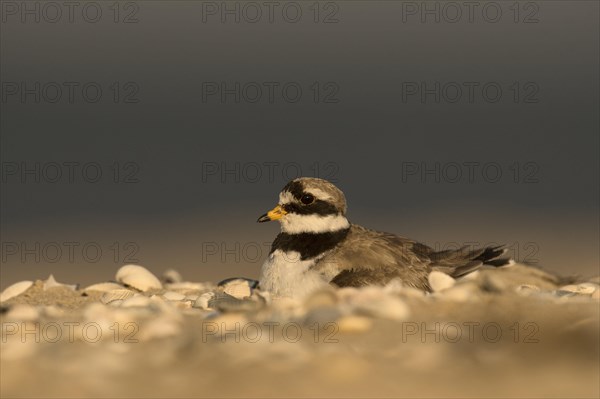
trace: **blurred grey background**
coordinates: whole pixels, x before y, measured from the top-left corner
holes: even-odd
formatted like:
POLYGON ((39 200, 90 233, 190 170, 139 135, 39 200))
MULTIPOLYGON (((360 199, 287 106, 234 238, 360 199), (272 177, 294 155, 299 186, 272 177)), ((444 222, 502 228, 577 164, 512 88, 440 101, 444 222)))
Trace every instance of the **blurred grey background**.
POLYGON ((1 227, 2 255, 0 287, 19 280, 44 278, 53 273, 59 281, 84 284, 111 279, 123 263, 140 263, 159 275, 167 268, 178 269, 188 281, 216 280, 233 276, 256 277, 279 226, 254 223, 257 217, 275 205, 279 191, 289 179, 302 175, 329 178, 347 194, 350 221, 407 236, 441 249, 462 245, 508 244, 514 257, 562 274, 598 275, 599 257, 599 55, 598 2, 588 1, 480 2, 468 7, 461 2, 342 1, 250 2, 155 1, 61 3, 1 1, 1 227))

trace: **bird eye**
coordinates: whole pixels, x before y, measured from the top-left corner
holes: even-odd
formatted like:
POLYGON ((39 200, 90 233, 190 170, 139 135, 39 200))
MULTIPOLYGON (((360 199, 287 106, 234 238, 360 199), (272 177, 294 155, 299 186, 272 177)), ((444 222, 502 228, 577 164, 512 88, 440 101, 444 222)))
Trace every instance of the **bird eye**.
POLYGON ((308 205, 314 202, 315 199, 313 195, 309 194, 306 194, 302 196, 300 200, 304 205, 308 205))

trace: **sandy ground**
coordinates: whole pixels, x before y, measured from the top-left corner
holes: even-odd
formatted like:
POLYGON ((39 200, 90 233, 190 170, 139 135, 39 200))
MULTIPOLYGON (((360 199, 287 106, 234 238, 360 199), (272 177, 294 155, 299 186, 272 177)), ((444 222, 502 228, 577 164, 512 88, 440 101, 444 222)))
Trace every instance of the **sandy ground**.
POLYGON ((248 297, 237 291, 231 297, 210 283, 165 283, 142 291, 111 286, 102 291, 75 289, 39 280, 21 294, 2 301, 1 384, 1 397, 414 397, 600 397, 600 306, 598 278, 569 283, 530 267, 517 265, 495 270, 483 270, 459 281, 449 281, 435 293, 426 295, 396 283, 380 288, 321 291, 302 301, 273 298, 256 290, 248 297))

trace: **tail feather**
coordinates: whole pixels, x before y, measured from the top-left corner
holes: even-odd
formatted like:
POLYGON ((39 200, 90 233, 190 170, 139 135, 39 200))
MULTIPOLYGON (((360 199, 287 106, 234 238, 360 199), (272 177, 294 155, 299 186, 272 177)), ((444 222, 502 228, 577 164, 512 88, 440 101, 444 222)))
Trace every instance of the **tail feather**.
POLYGON ((502 245, 476 249, 469 249, 469 247, 463 247, 456 250, 447 250, 430 254, 430 258, 432 262, 432 269, 446 273, 455 278, 463 276, 476 270, 485 264, 497 267, 509 264, 512 260, 506 257, 500 258, 508 250, 502 245))

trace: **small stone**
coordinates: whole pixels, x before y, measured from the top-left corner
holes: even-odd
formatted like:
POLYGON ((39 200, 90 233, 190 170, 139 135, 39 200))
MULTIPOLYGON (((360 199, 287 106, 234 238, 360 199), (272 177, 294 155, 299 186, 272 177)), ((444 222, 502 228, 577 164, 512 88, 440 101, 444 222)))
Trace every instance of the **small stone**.
POLYGON ((147 291, 153 289, 161 289, 162 285, 158 278, 144 267, 136 265, 124 265, 116 272, 116 280, 119 282, 137 289, 141 291, 147 291))
POLYGON ((163 273, 162 277, 164 282, 168 284, 179 283, 183 282, 183 278, 179 272, 173 269, 168 269, 163 273))
POLYGON ((107 292, 119 289, 124 289, 124 286, 120 284, 112 282, 102 282, 104 283, 99 283, 95 284, 85 287, 82 291, 86 293, 93 291, 98 292, 107 292))
POLYGON ((49 289, 55 288, 62 287, 72 290, 77 290, 78 286, 77 284, 73 285, 70 285, 57 282, 52 274, 44 281, 43 286, 43 290, 45 291, 49 289))
POLYGON ((192 306, 194 303, 194 301, 182 301, 179 300, 175 301, 168 301, 168 303, 179 309, 187 309, 192 308, 192 306))
POLYGON ((54 318, 58 318, 64 316, 65 312, 65 310, 53 305, 49 305, 51 306, 44 306, 42 310, 44 315, 47 317, 54 318))
POLYGON ((440 293, 441 297, 448 300, 459 302, 466 302, 474 299, 478 297, 479 290, 476 284, 471 282, 459 284, 446 290, 442 293, 440 293))
POLYGON ((345 316, 337 320, 336 324, 340 332, 345 333, 361 333, 370 330, 373 324, 372 320, 366 317, 353 315, 348 315, 350 316, 345 316))
POLYGON ((29 321, 36 321, 39 316, 39 311, 34 307, 30 305, 22 304, 18 304, 10 308, 10 309, 6 315, 6 319, 10 320, 29 321))
POLYGON ((458 280, 477 280, 479 277, 481 273, 480 270, 476 270, 474 271, 469 273, 459 278, 461 279, 458 280))
POLYGON ((555 293, 559 296, 563 296, 584 295, 592 295, 597 289, 594 283, 583 283, 578 285, 568 285, 560 287, 555 293))
POLYGON ((107 292, 103 294, 100 300, 103 304, 108 304, 115 301, 120 300, 124 300, 132 297, 136 293, 130 290, 122 288, 123 289, 118 289, 107 292))
POLYGON ((304 324, 314 329, 316 325, 318 329, 319 328, 324 328, 328 325, 336 321, 340 318, 342 314, 339 308, 335 307, 320 307, 312 310, 308 312, 304 318, 304 324))
POLYGON ((520 295, 529 296, 529 295, 536 294, 540 292, 540 288, 538 286, 529 284, 523 284, 519 286, 514 290, 520 295))
POLYGON ((146 323, 140 327, 139 336, 139 340, 146 341, 153 339, 159 339, 178 336, 181 330, 181 324, 176 320, 166 316, 161 316, 146 323))
POLYGON ((195 302, 193 306, 193 307, 207 310, 210 309, 209 306, 209 301, 213 299, 216 293, 212 292, 208 292, 199 296, 198 298, 195 302))
POLYGON ((319 290, 309 295, 304 301, 303 305, 307 310, 314 309, 322 307, 328 307, 335 306, 338 302, 338 298, 335 292, 331 289, 325 289, 323 290, 319 290))
POLYGON ((165 285, 167 289, 185 293, 201 291, 209 289, 214 286, 208 283, 182 282, 177 283, 170 283, 165 285))
POLYGON ((218 310, 222 312, 241 312, 252 311, 257 309, 262 305, 258 302, 253 300, 239 299, 225 293, 216 292, 213 298, 208 301, 208 308, 218 310))
POLYGON ((587 294, 591 295, 599 289, 599 286, 595 284, 591 283, 583 283, 578 285, 579 293, 583 294, 587 294))
POLYGON ((130 307, 145 307, 149 306, 152 302, 149 297, 147 297, 143 295, 135 295, 125 300, 124 299, 120 306, 125 308, 130 307))
POLYGON ((455 280, 450 276, 442 272, 436 271, 432 271, 428 277, 429 284, 433 291, 434 292, 439 292, 447 289, 455 285, 455 280))
POLYGON ((23 293, 33 285, 33 281, 22 281, 13 284, 4 289, 0 295, 0 302, 6 301, 23 293))
POLYGON ((394 296, 385 294, 382 288, 378 287, 365 287, 357 290, 357 294, 349 298, 350 309, 359 314, 364 314, 380 318, 395 320, 401 320, 406 318, 410 313, 408 306, 400 299, 394 296))
POLYGON ((167 300, 174 301, 180 301, 186 298, 187 297, 183 294, 171 291, 168 291, 161 295, 167 300))
POLYGON ((238 299, 242 299, 250 297, 252 293, 252 290, 247 280, 241 279, 235 279, 230 281, 229 281, 222 285, 223 289, 223 292, 229 295, 238 299))

